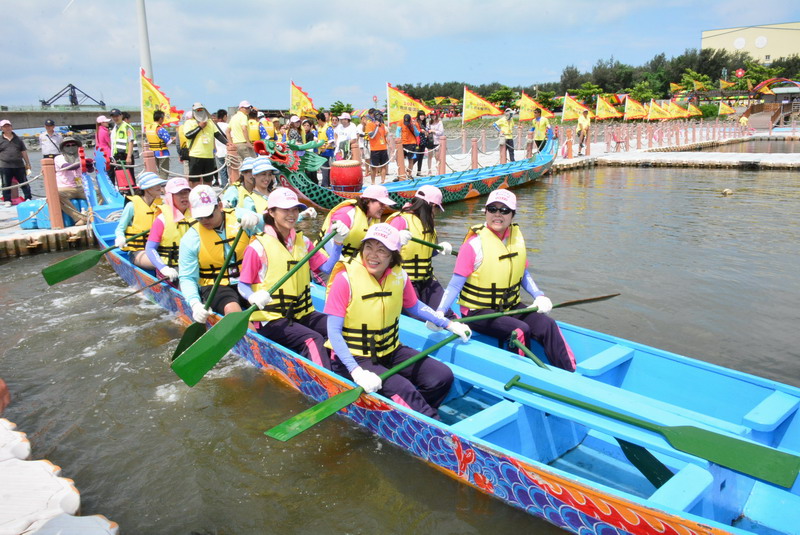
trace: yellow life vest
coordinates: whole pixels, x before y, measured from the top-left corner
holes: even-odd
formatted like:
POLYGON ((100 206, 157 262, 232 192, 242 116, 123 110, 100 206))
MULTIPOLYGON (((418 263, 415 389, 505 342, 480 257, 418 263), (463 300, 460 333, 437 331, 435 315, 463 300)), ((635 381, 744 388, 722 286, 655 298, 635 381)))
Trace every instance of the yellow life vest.
MULTIPOLYGON (((197 158, 214 158, 213 152, 215 148, 215 134, 217 130, 216 124, 209 119, 204 127, 192 138, 187 140, 189 148, 189 156, 197 158)), ((199 123, 194 119, 188 119, 183 126, 184 134, 193 130, 199 127, 199 123)))
POLYGON ((249 119, 248 122, 248 138, 250 142, 257 141, 261 139, 259 128, 259 124, 257 120, 249 119))
POLYGON ((160 212, 163 216, 164 222, 164 227, 161 239, 157 249, 163 263, 170 267, 178 268, 179 247, 180 241, 183 236, 196 221, 186 216, 182 219, 176 222, 173 215, 173 210, 169 207, 165 205, 161 205, 156 210, 156 218, 160 212))
MULTIPOLYGON (((395 266, 381 283, 373 277, 363 265, 361 256, 357 255, 349 260, 337 263, 330 276, 331 282, 340 271, 345 270, 350 284, 351 298, 346 310, 342 332, 345 341, 353 357, 370 358, 375 362, 379 359, 392 353, 399 345, 399 318, 402 310, 404 285, 406 276, 400 266, 395 266)), ((326 347, 332 348, 328 340, 326 347)))
POLYGON ((145 131, 146 133, 146 138, 149 145, 150 150, 155 151, 161 151, 166 150, 167 146, 165 142, 157 135, 157 131, 160 126, 156 123, 152 123, 147 126, 145 131))
POLYGON ((485 224, 472 227, 465 238, 464 243, 473 235, 477 234, 480 240, 483 254, 483 262, 466 280, 459 297, 459 304, 471 310, 488 309, 503 311, 509 309, 520 302, 520 289, 525 270, 526 252, 524 239, 517 224, 512 224, 510 228, 511 232, 506 245, 485 224))
MULTIPOLYGON (((133 203, 134 210, 134 214, 131 222, 125 230, 125 235, 126 239, 142 232, 150 230, 156 215, 156 207, 161 204, 161 199, 157 198, 152 205, 148 205, 141 196, 135 195, 126 197, 133 203)), ((145 249, 147 239, 147 235, 144 235, 127 242, 122 248, 123 251, 140 251, 145 249)))
POLYGON ((263 118, 260 122, 261 126, 262 124, 267 134, 267 140, 276 140, 275 132, 276 133, 273 123, 263 118))
MULTIPOLYGON (((433 248, 418 243, 410 240, 406 245, 401 248, 402 266, 412 281, 424 281, 430 279, 433 275, 433 270, 431 260, 433 253, 433 248)), ((395 212, 387 218, 386 223, 390 223, 395 217, 400 217, 406 221, 407 228, 411 233, 413 237, 434 243, 437 241, 437 237, 436 232, 430 233, 425 232, 421 221, 419 217, 412 213, 406 212, 395 212)))
MULTIPOLYGON (((289 279, 282 284, 277 291, 271 291, 272 300, 263 310, 254 312, 251 316, 252 321, 271 321, 285 317, 291 320, 299 319, 310 313, 313 309, 310 292, 310 268, 306 267, 299 270, 289 279)), ((252 285, 253 291, 264 290, 269 291, 278 281, 283 276, 307 254, 307 250, 302 232, 297 232, 291 253, 276 237, 263 233, 257 234, 254 239, 259 241, 263 248, 268 261, 266 273, 262 282, 252 285)))
POLYGON ((253 192, 247 193, 244 187, 240 188, 245 191, 245 195, 243 197, 240 192, 240 195, 242 202, 244 198, 248 197, 252 199, 255 207, 255 212, 258 214, 263 214, 267 209, 268 205, 267 198, 262 195, 254 190, 253 192))
MULTIPOLYGON (((367 218, 366 215, 359 207, 355 206, 352 213, 350 231, 345 241, 342 246, 341 257, 344 260, 355 256, 368 229, 372 225, 380 221, 377 219, 367 218)), ((322 224, 321 231, 323 236, 328 233, 331 223, 331 218, 338 210, 348 206, 354 206, 357 200, 349 199, 340 203, 330 210, 322 224)))
MULTIPOLYGON (((200 240, 200 248, 198 256, 199 272, 199 286, 208 286, 213 284, 219 272, 225 257, 225 251, 224 244, 231 244, 235 238, 239 228, 239 224, 233 210, 223 210, 225 217, 225 239, 221 239, 218 233, 214 230, 208 230, 202 225, 196 226, 200 240)), ((243 236, 239 241, 235 250, 235 257, 231 259, 226 275, 221 280, 221 285, 230 285, 230 278, 238 278, 241 263, 249 240, 243 236)))
POLYGON ((115 127, 114 136, 114 150, 117 152, 123 152, 127 153, 129 141, 132 141, 135 135, 131 126, 124 121, 115 127))
POLYGON ((178 140, 178 144, 180 149, 188 148, 188 141, 184 133, 184 127, 185 123, 178 127, 177 132, 178 140))

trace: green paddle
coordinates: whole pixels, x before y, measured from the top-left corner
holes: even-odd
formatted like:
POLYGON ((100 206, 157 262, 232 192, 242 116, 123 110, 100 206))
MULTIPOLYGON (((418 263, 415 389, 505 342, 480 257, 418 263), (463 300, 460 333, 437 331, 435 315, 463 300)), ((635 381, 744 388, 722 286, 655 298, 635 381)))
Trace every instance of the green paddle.
MULTIPOLYGON (((281 441, 287 441, 318 423, 354 402, 360 397, 365 390, 360 386, 341 393, 317 404, 265 432, 266 435, 281 441)), ((455 335, 451 335, 396 366, 379 375, 383 381, 405 368, 418 361, 459 337, 455 335)))
MULTIPOLYGON (((171 358, 174 361, 208 331, 205 323, 201 323, 193 322, 185 331, 180 340, 171 358)), ((204 309, 209 310, 222 279, 227 271, 229 265, 239 241, 245 229, 240 227, 233 241, 231 246, 225 256, 222 265, 209 294, 204 304, 204 309)))
MULTIPOLYGON (((413 237, 411 237, 411 241, 427 246, 440 251, 444 248, 437 244, 413 237)), ((458 251, 454 249, 449 253, 457 257, 458 251)))
MULTIPOLYGON (((104 255, 118 246, 114 245, 101 250, 92 250, 84 251, 43 269, 42 274, 45 279, 47 284, 51 286, 81 273, 96 265, 104 255)), ((127 238, 126 242, 130 241, 150 233, 149 229, 140 233, 127 238)))
MULTIPOLYGON (((539 308, 527 307, 526 308, 516 309, 474 316, 469 316, 462 318, 455 319, 456 322, 468 323, 480 320, 494 319, 499 317, 536 312, 539 308)), ((553 305, 554 309, 602 301, 610 299, 620 295, 620 293, 613 294, 564 302, 553 305)))
POLYGON ((789 489, 794 483, 800 471, 800 457, 765 446, 692 426, 669 426, 661 425, 540 388, 520 381, 520 375, 515 375, 504 387, 506 392, 515 386, 546 397, 642 428, 661 435, 677 450, 690 454, 753 477, 789 489))
MULTIPOLYGON (((659 488, 669 480, 674 474, 649 451, 643 447, 615 437, 623 452, 626 457, 648 480, 654 487, 659 488)), ((522 351, 535 363, 543 369, 550 370, 550 368, 535 355, 529 348, 519 341, 515 332, 511 336, 510 343, 522 351)))
MULTIPOLYGON (((247 330, 251 314, 257 310, 257 306, 253 305, 245 310, 231 313, 226 315, 206 333, 201 336, 176 359, 170 364, 173 370, 189 387, 193 386, 224 357, 227 352, 243 337, 247 330)), ((269 293, 275 292, 296 272, 307 263, 314 254, 336 235, 335 231, 328 234, 309 252, 269 289, 269 293)))

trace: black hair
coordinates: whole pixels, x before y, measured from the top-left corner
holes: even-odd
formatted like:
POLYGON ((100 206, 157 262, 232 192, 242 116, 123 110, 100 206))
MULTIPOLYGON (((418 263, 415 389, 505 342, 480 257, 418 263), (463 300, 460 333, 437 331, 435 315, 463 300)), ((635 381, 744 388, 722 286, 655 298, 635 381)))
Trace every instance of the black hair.
POLYGON ((131 118, 131 114, 129 112, 125 111, 124 111, 120 113, 122 114, 121 115, 123 119, 124 120, 128 120, 131 118))
POLYGON ((248 113, 248 118, 251 119, 257 119, 258 115, 258 110, 254 109, 256 108, 251 108, 249 112, 248 113))
POLYGON ((274 217, 270 214, 269 209, 263 213, 263 220, 265 224, 271 226, 275 232, 280 243, 285 246, 286 242, 286 238, 285 238, 277 227, 275 223, 274 217))
POLYGON ((356 202, 356 206, 362 210, 365 214, 367 214, 369 210, 369 203, 373 201, 375 201, 375 199, 371 199, 362 197, 359 197, 356 202))
POLYGON ((325 112, 319 112, 316 114, 316 118, 321 122, 326 122, 326 117, 324 113, 325 112))
POLYGON ((216 113, 216 117, 218 121, 220 121, 224 118, 228 116, 228 114, 227 110, 223 109, 219 109, 216 113))
POLYGON ((424 232, 427 234, 433 234, 434 230, 434 216, 433 214, 434 206, 424 199, 420 197, 415 197, 405 206, 400 211, 414 214, 421 220, 424 232))
POLYGON ((153 121, 156 122, 164 118, 165 114, 162 110, 155 110, 153 113, 153 121))
MULTIPOLYGON (((391 253, 389 264, 390 269, 396 266, 401 264, 403 260, 402 256, 399 250, 394 251, 390 251, 391 253)), ((370 240, 365 240, 361 242, 359 247, 358 252, 363 258, 363 251, 365 243, 370 240)))

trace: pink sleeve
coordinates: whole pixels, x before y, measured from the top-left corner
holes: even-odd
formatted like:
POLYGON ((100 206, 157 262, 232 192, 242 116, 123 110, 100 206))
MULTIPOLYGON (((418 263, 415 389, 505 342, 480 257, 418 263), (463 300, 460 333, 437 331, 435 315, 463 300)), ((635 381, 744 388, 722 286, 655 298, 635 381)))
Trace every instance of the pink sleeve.
POLYGON ((409 277, 407 277, 405 281, 403 292, 403 308, 410 308, 414 306, 418 301, 418 297, 409 277))
POLYGON ((469 277, 474 271, 474 266, 476 257, 474 248, 471 245, 472 240, 477 239, 477 236, 473 236, 461 246, 455 263, 454 274, 465 277, 469 277))
POLYGON ((350 212, 347 207, 343 207, 338 210, 332 215, 331 220, 331 224, 336 221, 342 221, 349 229, 352 224, 352 220, 349 214, 350 212))
MULTIPOLYGON (((309 265, 312 270, 318 271, 320 267, 327 261, 329 257, 324 251, 324 249, 321 249, 313 255, 309 261, 309 265)), ((308 238, 304 236, 304 240, 306 247, 307 252, 313 251, 314 246, 313 242, 308 238)))
POLYGON ((345 317, 348 304, 350 300, 350 286, 349 281, 345 278, 346 271, 342 270, 329 282, 329 291, 325 302, 324 313, 334 316, 341 317, 345 317))
POLYGON ((239 281, 246 284, 255 284, 261 282, 260 275, 259 275, 263 265, 263 262, 260 254, 250 245, 245 250, 240 273, 239 281))
POLYGON ((408 227, 406 220, 402 217, 398 217, 393 218, 390 222, 390 225, 397 229, 398 230, 406 230, 408 227))
POLYGON ((160 243, 162 239, 164 228, 164 224, 163 215, 159 214, 156 218, 153 223, 148 237, 148 241, 160 243))

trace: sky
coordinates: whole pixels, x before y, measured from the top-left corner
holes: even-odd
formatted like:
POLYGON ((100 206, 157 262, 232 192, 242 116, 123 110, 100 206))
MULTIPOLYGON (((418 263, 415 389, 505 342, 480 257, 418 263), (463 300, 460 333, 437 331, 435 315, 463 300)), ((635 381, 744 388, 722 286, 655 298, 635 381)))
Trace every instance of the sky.
MULTIPOLYGON (((237 105, 242 98, 263 109, 288 109, 290 80, 301 86, 320 108, 339 100, 360 108, 371 107, 373 96, 384 102, 386 85, 460 81, 472 84, 498 82, 512 86, 559 80, 563 68, 571 64, 586 72, 599 60, 613 59, 639 66, 661 52, 672 58, 688 48, 700 48, 702 30, 800 21, 800 2, 765 0, 661 0, 657 1, 577 0, 378 0, 274 1, 261 0, 145 0, 154 80, 178 108, 189 109, 193 102, 202 102, 209 110, 237 105)), ((39 99, 48 99, 70 83, 110 106, 136 105, 139 98, 139 38, 136 0, 0 0, 4 21, 4 46, 0 47, 0 105, 38 105, 39 99)))

